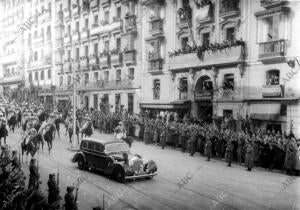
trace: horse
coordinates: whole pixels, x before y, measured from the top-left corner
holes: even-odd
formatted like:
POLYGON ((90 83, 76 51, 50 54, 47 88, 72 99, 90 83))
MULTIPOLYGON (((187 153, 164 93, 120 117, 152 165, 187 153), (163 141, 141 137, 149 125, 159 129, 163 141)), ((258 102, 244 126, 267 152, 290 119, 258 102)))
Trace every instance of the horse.
POLYGON ((42 134, 40 133, 36 133, 32 135, 29 135, 25 138, 21 144, 22 155, 23 157, 25 150, 26 152, 26 160, 29 153, 30 153, 31 157, 33 158, 38 150, 39 148, 39 146, 41 143, 43 148, 43 141, 42 134), (26 140, 28 141, 26 144, 26 140))
POLYGON ((22 119, 22 114, 23 113, 19 112, 17 114, 17 121, 16 119, 17 123, 18 128, 20 128, 22 119))
POLYGON ((1 141, 3 137, 4 139, 4 144, 6 144, 6 138, 8 135, 8 131, 6 125, 6 123, 1 123, 0 128, 0 144, 1 146, 1 141))
POLYGON ((17 117, 15 113, 14 115, 13 115, 9 118, 8 123, 10 130, 12 130, 14 134, 14 130, 17 123, 17 117))
POLYGON ((86 136, 84 137, 89 137, 93 134, 92 123, 92 122, 87 120, 84 124, 82 128, 81 127, 80 131, 82 135, 82 139, 84 134, 86 136))

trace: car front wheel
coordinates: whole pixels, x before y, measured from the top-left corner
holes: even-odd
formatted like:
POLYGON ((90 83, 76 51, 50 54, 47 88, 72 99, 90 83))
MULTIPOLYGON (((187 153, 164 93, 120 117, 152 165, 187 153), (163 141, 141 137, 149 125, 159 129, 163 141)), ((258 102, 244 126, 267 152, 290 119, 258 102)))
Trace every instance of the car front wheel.
POLYGON ((114 170, 113 175, 114 180, 119 181, 117 182, 124 183, 125 181, 125 175, 123 171, 120 169, 118 168, 114 170))
POLYGON ((84 170, 85 169, 85 165, 84 161, 82 157, 80 157, 78 161, 78 167, 80 170, 84 170))

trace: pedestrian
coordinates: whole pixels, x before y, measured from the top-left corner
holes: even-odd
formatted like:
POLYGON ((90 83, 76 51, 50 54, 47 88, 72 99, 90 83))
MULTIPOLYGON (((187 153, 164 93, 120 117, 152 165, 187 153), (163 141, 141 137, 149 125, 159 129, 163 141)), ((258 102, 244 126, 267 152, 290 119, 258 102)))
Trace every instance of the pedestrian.
POLYGON ((195 147, 197 135, 197 133, 195 129, 196 128, 192 128, 190 137, 188 141, 188 147, 190 155, 191 156, 193 156, 195 152, 195 147))
POLYGON ((30 174, 29 179, 28 189, 33 189, 36 185, 40 177, 40 176, 37 165, 36 164, 36 159, 34 158, 32 158, 30 162, 29 170, 30 174))
POLYGON ((65 210, 76 210, 78 209, 76 201, 78 199, 73 195, 74 187, 72 186, 68 186, 67 189, 67 193, 66 193, 64 198, 65 200, 65 210))
POLYGON ((48 204, 52 205, 60 199, 59 192, 60 194, 60 190, 55 178, 55 174, 53 173, 54 174, 49 174, 49 179, 47 183, 48 187, 48 193, 49 191, 48 198, 48 204))
POLYGON ((292 175, 293 173, 294 168, 296 163, 295 156, 296 158, 296 149, 292 141, 294 141, 290 139, 290 140, 287 145, 286 148, 286 153, 284 166, 286 170, 286 172, 288 175, 292 175))
POLYGON ((246 146, 246 152, 245 165, 248 171, 252 171, 251 170, 253 166, 253 158, 254 150, 252 145, 251 142, 248 142, 246 146))
POLYGON ((162 149, 164 149, 166 145, 166 140, 167 132, 167 128, 164 126, 162 126, 160 134, 160 142, 162 149))
POLYGON ((210 160, 212 153, 212 143, 209 137, 207 135, 206 137, 205 150, 204 148, 205 152, 205 156, 207 157, 207 161, 211 161, 210 160))
POLYGON ((14 168, 18 168, 18 170, 21 166, 21 164, 17 155, 17 151, 15 150, 13 151, 12 152, 12 165, 14 168))
POLYGON ((233 141, 231 140, 229 140, 227 144, 225 156, 226 158, 226 162, 228 163, 228 167, 231 167, 231 165, 233 157, 233 146, 234 148, 233 141))

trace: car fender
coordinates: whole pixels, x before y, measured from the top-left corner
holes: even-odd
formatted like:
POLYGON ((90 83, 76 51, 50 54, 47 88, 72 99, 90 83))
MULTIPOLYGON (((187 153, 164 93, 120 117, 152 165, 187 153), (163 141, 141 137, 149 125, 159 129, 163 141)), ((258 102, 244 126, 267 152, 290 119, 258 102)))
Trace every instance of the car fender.
POLYGON ((73 156, 72 161, 73 163, 77 162, 80 157, 84 159, 84 162, 86 162, 86 158, 83 152, 79 151, 81 152, 78 152, 73 156))
POLYGON ((118 163, 115 163, 113 164, 107 168, 106 173, 112 175, 114 171, 114 170, 118 169, 123 170, 124 174, 125 173, 124 166, 122 164, 118 163))

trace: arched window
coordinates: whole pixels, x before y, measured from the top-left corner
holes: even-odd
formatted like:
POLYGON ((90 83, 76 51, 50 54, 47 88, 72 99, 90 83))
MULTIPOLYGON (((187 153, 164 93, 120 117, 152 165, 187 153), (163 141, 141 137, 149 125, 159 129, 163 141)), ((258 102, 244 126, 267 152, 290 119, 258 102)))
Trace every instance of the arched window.
POLYGON ((180 99, 181 100, 186 100, 188 95, 187 96, 188 92, 188 81, 186 77, 184 77, 180 79, 179 83, 180 99))
POLYGON ((280 71, 278 70, 270 70, 266 72, 266 85, 279 85, 280 71))
POLYGON ((208 76, 204 76, 202 77, 197 81, 195 89, 196 93, 201 93, 208 92, 212 90, 213 90, 213 84, 211 80, 208 76))

